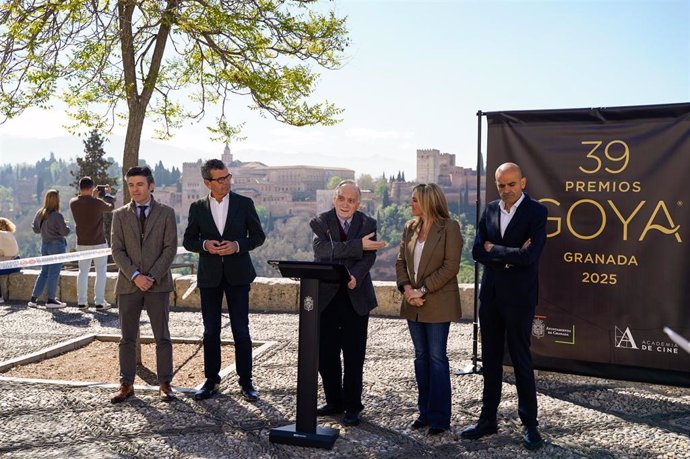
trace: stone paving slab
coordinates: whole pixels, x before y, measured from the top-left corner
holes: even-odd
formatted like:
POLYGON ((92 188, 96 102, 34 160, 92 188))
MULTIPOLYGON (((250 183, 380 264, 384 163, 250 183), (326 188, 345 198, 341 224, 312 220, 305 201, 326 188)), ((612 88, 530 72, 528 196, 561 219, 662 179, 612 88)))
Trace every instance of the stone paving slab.
MULTIPOLYGON (((292 314, 252 314, 250 320, 254 340, 271 340, 277 343, 255 358, 254 381, 261 397, 255 405, 242 400, 234 374, 222 382, 219 396, 198 403, 186 395, 171 403, 160 402, 153 392, 141 391, 122 405, 111 405, 108 400, 109 389, 94 386, 72 387, 53 384, 29 384, 0 379, 0 457, 179 458, 384 458, 463 457, 496 458, 535 457, 549 458, 630 457, 690 458, 690 389, 542 372, 537 377, 540 423, 547 445, 535 454, 521 447, 514 378, 508 373, 504 379, 504 398, 499 410, 499 434, 476 441, 460 440, 459 434, 463 427, 474 422, 480 410, 481 375, 452 377, 453 411, 450 431, 435 438, 409 428, 416 415, 416 391, 413 366, 413 351, 405 320, 373 317, 370 321, 365 378, 363 423, 356 427, 343 427, 338 416, 321 418, 318 425, 340 429, 340 437, 331 451, 273 444, 268 441, 269 429, 294 422, 297 368, 297 316, 292 314)), ((0 361, 35 351, 68 339, 95 333, 117 333, 117 309, 98 314, 70 308, 54 312, 17 305, 0 305, 0 361)), ((453 323, 448 344, 452 368, 464 367, 470 358, 472 325, 468 323, 453 323)), ((203 329, 199 312, 171 312, 171 335, 193 338, 202 337, 203 329)), ((231 338, 227 316, 223 316, 223 338, 231 338)), ((142 314, 142 334, 151 334, 146 315, 142 314)))

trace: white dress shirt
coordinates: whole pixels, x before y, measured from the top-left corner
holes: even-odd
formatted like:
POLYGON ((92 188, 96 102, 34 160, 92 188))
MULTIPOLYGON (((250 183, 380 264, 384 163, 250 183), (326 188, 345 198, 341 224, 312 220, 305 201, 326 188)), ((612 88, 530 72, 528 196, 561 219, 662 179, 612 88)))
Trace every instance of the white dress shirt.
POLYGON ((229 205, 229 193, 224 196, 219 203, 213 196, 209 194, 210 209, 213 217, 214 222, 218 230, 220 235, 222 236, 226 222, 229 205))
POLYGON ((518 207, 524 199, 525 195, 526 194, 522 193, 520 198, 513 204, 509 211, 505 210, 505 204, 502 200, 499 201, 500 215, 500 228, 501 236, 503 237, 506 229, 510 222, 514 216, 518 207))

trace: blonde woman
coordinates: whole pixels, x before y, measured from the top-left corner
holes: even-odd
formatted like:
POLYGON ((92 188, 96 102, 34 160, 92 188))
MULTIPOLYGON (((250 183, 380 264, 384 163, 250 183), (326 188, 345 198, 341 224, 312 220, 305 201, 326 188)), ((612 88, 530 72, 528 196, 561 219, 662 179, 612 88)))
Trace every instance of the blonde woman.
MULTIPOLYGON (((60 254, 66 252, 66 241, 65 236, 69 235, 70 229, 66 224, 63 216, 60 212, 60 199, 58 190, 51 189, 46 192, 43 207, 38 210, 33 222, 33 233, 41 234, 42 241, 41 256, 60 254)), ((27 305, 31 307, 38 306, 37 299, 46 289, 47 295, 46 308, 51 309, 63 308, 67 305, 56 298, 57 286, 61 269, 62 262, 42 266, 40 274, 35 283, 31 299, 27 305)))
MULTIPOLYGON (((19 254, 19 248, 14 233, 16 229, 15 225, 7 218, 0 218, 0 261, 5 261, 17 258, 19 254)), ((8 269, 0 270, 0 275, 4 275, 19 271, 19 268, 14 268, 12 269, 8 269)), ((0 304, 4 303, 4 298, 0 289, 0 304)))
POLYGON ((401 307, 401 316, 407 320, 415 351, 415 373, 418 389, 418 418, 411 424, 414 429, 428 428, 428 435, 438 435, 450 429, 451 407, 451 389, 449 363, 447 355, 447 343, 450 324, 462 315, 457 277, 463 244, 459 223, 450 218, 446 198, 437 184, 421 184, 414 187, 410 204, 414 218, 405 224, 396 265, 397 286, 404 295, 401 307))

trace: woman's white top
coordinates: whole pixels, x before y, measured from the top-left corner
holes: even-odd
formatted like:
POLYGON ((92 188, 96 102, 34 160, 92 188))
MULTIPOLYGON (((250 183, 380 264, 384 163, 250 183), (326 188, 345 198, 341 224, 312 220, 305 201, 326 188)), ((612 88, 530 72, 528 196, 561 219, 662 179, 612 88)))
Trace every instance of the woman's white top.
POLYGON ((421 257, 425 241, 420 242, 419 239, 416 243, 413 255, 414 267, 415 278, 415 282, 419 282, 419 278, 418 274, 421 257))

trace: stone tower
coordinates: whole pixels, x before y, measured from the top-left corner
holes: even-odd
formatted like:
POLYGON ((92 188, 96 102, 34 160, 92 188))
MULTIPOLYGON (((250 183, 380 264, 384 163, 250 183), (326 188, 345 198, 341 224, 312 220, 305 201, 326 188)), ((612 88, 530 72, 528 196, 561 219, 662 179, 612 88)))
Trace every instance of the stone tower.
POLYGON ((440 174, 441 160, 441 152, 437 149, 417 149, 417 174, 416 181, 419 183, 436 183, 440 174))
POLYGON ((230 168, 233 161, 233 156, 230 149, 228 145, 226 144, 221 158, 223 163, 229 168, 230 168))

